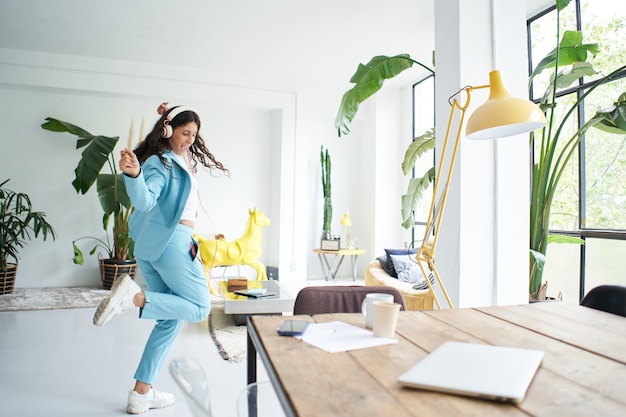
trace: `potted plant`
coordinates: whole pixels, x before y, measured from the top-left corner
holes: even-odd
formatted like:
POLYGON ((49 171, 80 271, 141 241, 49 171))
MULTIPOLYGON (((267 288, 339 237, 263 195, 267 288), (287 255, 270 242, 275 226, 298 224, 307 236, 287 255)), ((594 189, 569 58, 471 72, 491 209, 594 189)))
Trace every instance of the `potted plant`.
MULTIPOLYGON (((581 238, 561 235, 550 235, 549 231, 552 206, 563 173, 587 131, 593 127, 614 134, 626 134, 626 94, 622 93, 619 97, 613 99, 612 107, 605 111, 599 111, 581 127, 573 131, 567 131, 572 124, 570 117, 576 114, 584 99, 600 86, 614 80, 626 70, 626 65, 621 66, 612 72, 593 81, 581 96, 571 104, 557 102, 557 92, 577 82, 583 77, 599 74, 588 61, 589 55, 595 56, 600 47, 595 43, 583 44, 583 34, 579 31, 565 31, 557 46, 540 61, 530 76, 529 83, 544 70, 551 69, 550 81, 539 103, 549 123, 545 128, 531 136, 531 147, 534 142, 532 182, 531 187, 530 228, 530 265, 529 296, 530 300, 546 300, 547 283, 543 283, 543 269, 548 244, 552 242, 559 243, 585 243, 581 238)), ((559 22, 560 12, 568 5, 570 0, 556 0, 557 22, 557 40, 559 36, 559 22)))
POLYGON ((89 252, 92 256, 99 248, 105 252, 106 258, 99 252, 99 261, 102 281, 104 289, 110 289, 117 276, 127 273, 133 277, 136 272, 137 263, 134 257, 134 243, 129 235, 128 221, 133 209, 121 175, 118 171, 113 152, 120 137, 110 137, 99 135, 94 135, 75 125, 49 117, 41 125, 43 129, 55 132, 66 132, 77 136, 76 149, 85 148, 75 170, 75 179, 71 182, 77 193, 86 194, 95 182, 99 200, 103 211, 102 226, 106 233, 105 240, 91 236, 87 236, 76 239, 73 243, 74 256, 73 260, 75 264, 84 264, 84 255, 76 243, 82 240, 95 240, 95 246, 89 252), (106 164, 110 172, 106 173, 101 172, 106 164), (109 231, 109 221, 113 219, 110 238, 109 231))
POLYGON ((45 213, 34 211, 29 196, 24 193, 15 192, 4 187, 11 180, 7 179, 0 184, 0 294, 8 294, 13 292, 18 264, 19 252, 24 246, 27 240, 41 236, 44 241, 50 236, 54 241, 56 237, 54 229, 47 221, 45 213), (14 263, 7 262, 14 259, 14 263))

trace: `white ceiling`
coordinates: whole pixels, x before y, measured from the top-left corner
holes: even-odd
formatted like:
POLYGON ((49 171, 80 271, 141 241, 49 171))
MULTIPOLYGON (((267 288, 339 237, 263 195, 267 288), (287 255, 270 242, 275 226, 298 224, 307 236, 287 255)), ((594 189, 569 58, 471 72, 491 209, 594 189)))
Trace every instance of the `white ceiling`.
MULTIPOLYGON (((151 0, 117 0, 97 1, 75 0, 0 0, 0 48, 42 52, 187 67, 225 74, 243 74, 286 81, 347 82, 359 62, 365 62, 374 55, 406 52, 419 61, 430 64, 434 41, 433 0, 181 0, 173 1, 151 0)), ((527 0, 529 11, 547 0, 527 0)))

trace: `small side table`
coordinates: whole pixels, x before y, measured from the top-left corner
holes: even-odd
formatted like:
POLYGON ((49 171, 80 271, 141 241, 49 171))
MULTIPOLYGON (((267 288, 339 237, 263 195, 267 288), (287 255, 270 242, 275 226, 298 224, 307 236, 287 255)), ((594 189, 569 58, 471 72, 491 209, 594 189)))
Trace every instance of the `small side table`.
POLYGON ((360 249, 347 249, 347 248, 336 251, 317 249, 312 250, 318 255, 326 281, 330 279, 335 279, 338 270, 343 261, 344 257, 348 256, 351 258, 352 270, 352 275, 353 281, 356 281, 357 261, 358 256, 364 254, 366 250, 360 249), (327 257, 329 255, 333 255, 330 263, 327 257))

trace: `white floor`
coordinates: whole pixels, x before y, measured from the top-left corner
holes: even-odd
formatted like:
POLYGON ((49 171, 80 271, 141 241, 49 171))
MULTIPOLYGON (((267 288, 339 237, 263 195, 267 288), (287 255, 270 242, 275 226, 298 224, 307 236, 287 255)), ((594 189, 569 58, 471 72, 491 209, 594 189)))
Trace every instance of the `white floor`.
MULTIPOLYGON (((154 325, 154 321, 137 319, 136 313, 129 313, 114 319, 103 327, 93 327, 92 319, 95 308, 83 309, 7 312, 0 312, 0 416, 23 416, 70 417, 127 415, 125 411, 127 394, 134 384, 133 375, 149 333, 154 325)), ((246 385, 246 363, 229 363, 220 357, 204 322, 196 324, 186 323, 166 361, 166 365, 155 384, 156 389, 175 393, 177 402, 174 406, 159 410, 151 410, 148 415, 186 417, 192 415, 183 395, 169 373, 167 367, 173 358, 188 356, 200 361, 209 378, 213 412, 216 417, 236 417, 236 398, 246 385)), ((339 279, 333 282, 313 281, 309 285, 363 285, 363 280, 356 281, 339 279)), ((258 380, 267 380, 265 373, 259 362, 258 380)))

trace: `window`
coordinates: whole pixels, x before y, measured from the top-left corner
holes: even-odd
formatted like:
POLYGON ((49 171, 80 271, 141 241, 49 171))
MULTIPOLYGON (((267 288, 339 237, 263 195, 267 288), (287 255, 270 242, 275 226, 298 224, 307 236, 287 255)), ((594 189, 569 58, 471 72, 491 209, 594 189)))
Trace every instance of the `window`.
MULTIPOLYGON (((434 127, 435 121, 434 106, 435 108, 434 83, 434 75, 431 74, 413 85, 413 117, 412 134, 414 139, 423 134, 434 127)), ((429 208, 432 197, 432 187, 425 192, 417 208, 415 216, 417 224, 423 225, 427 222, 429 208)), ((434 165, 435 160, 434 151, 429 151, 417 160, 413 170, 414 174, 422 175, 434 165)))
MULTIPOLYGON (((549 295, 554 296, 561 291, 564 300, 576 302, 591 288, 602 283, 619 283, 626 286, 626 276, 622 262, 626 247, 626 136, 611 134, 591 128, 580 143, 577 154, 573 156, 560 181, 552 206, 550 221, 551 234, 567 234, 583 238, 587 242, 584 246, 552 244, 548 246, 544 279, 550 283, 549 295)), ((584 43, 599 43, 600 51, 591 61, 594 68, 606 74, 626 63, 626 49, 623 42, 626 37, 626 3, 618 2, 607 8, 605 2, 589 0, 573 0, 561 13, 561 37, 565 30, 582 30, 584 43)), ((530 69, 556 46, 556 10, 552 8, 528 21, 530 69)), ((626 91, 626 77, 601 86, 586 98, 575 117, 571 117, 566 128, 571 132, 576 131, 599 110, 611 104, 621 93, 626 91)), ((597 76, 589 76, 579 80, 579 84, 560 90, 557 100, 557 109, 567 108, 582 95, 597 76)), ((538 101, 548 85, 550 72, 546 71, 534 80, 531 92, 531 98, 538 101)))
MULTIPOLYGON (((431 74, 413 84, 412 93, 412 105, 413 109, 412 122, 412 140, 422 135, 435 126, 435 105, 434 86, 435 78, 434 74, 431 74)), ((423 238, 424 230, 428 217, 428 212, 432 198, 432 191, 433 189, 432 184, 424 193, 415 210, 415 226, 412 230, 412 239, 413 245, 418 240, 423 238)), ((412 177, 422 177, 435 163, 435 152, 431 150, 418 158, 413 169, 412 177)))

